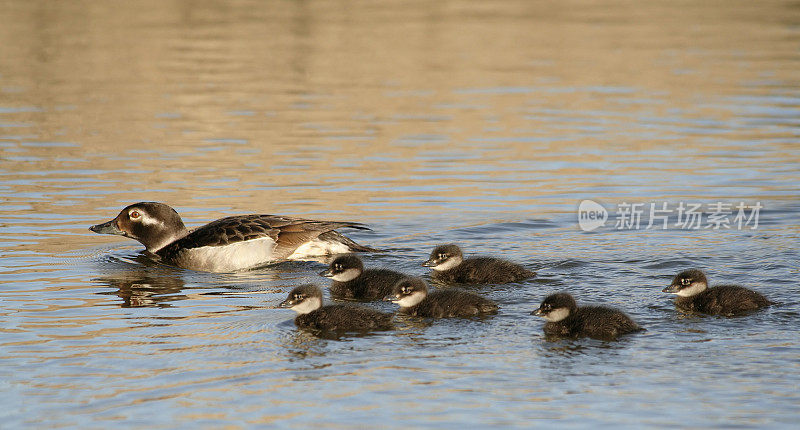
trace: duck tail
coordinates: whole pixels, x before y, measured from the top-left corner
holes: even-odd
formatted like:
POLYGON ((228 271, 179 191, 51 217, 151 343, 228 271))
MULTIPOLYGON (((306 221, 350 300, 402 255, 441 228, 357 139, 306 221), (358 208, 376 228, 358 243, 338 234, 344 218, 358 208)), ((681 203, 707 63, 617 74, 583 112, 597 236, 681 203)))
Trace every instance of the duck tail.
MULTIPOLYGON (((386 251, 362 245, 357 243, 351 239, 334 230, 330 230, 320 235, 319 238, 327 241, 338 242, 344 244, 353 252, 384 252, 386 251)), ((369 229, 365 227, 362 226, 354 228, 369 229)))

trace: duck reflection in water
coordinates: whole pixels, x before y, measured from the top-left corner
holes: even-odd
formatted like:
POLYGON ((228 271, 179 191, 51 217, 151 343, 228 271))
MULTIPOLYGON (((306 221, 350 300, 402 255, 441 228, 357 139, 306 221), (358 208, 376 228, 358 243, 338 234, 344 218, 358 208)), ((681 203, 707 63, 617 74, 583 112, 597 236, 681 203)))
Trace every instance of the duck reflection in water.
POLYGON ((180 293, 184 288, 184 281, 178 276, 171 276, 165 273, 158 275, 148 270, 131 270, 120 272, 107 276, 92 279, 93 282, 110 287, 114 291, 106 291, 97 294, 106 295, 116 295, 122 299, 121 307, 125 308, 140 307, 169 307, 175 300, 186 300, 188 296, 180 293))

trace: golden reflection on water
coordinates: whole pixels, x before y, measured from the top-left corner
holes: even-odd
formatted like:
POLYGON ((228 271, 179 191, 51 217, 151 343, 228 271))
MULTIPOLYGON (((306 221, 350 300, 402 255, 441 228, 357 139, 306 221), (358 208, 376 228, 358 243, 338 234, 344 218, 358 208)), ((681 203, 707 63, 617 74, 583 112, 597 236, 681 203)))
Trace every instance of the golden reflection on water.
POLYGON ((775 82, 788 89, 797 83, 796 35, 781 11, 787 3, 705 2, 501 2, 444 2, 429 3, 359 2, 283 2, 266 5, 250 2, 137 2, 118 4, 103 2, 12 2, 0 35, 7 52, 0 61, 4 89, 0 104, 16 111, 2 118, 20 127, 5 128, 6 175, 18 177, 9 201, 27 207, 16 213, 78 213, 86 221, 105 218, 125 202, 155 199, 191 209, 198 222, 218 217, 215 207, 232 212, 316 213, 360 220, 439 212, 450 203, 477 210, 557 212, 577 200, 568 192, 580 189, 601 198, 609 193, 605 188, 647 184, 653 197, 682 195, 708 180, 699 172, 722 163, 726 169, 751 169, 774 162, 797 164, 793 127, 745 127, 746 115, 728 106, 730 95, 770 95, 775 82), (770 150, 746 159, 729 155, 757 144, 770 150), (685 186, 672 182, 675 177, 687 178, 685 186))

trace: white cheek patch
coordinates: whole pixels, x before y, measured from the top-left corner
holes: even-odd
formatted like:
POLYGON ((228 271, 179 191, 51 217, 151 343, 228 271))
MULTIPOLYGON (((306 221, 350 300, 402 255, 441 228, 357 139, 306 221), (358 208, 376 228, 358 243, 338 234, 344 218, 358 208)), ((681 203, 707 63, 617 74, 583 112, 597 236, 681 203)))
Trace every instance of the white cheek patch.
POLYGON ((455 256, 450 258, 444 262, 436 266, 432 267, 433 270, 440 271, 444 271, 449 270, 461 264, 463 260, 462 257, 455 256))
POLYGON ((329 242, 316 239, 305 243, 298 247, 292 254, 287 257, 288 260, 300 260, 311 257, 335 254, 342 254, 351 252, 351 249, 347 245, 336 242, 329 242))
POLYGON ((418 291, 411 294, 400 299, 394 300, 394 302, 400 306, 405 308, 414 306, 421 302, 426 296, 426 294, 422 292, 418 291))
POLYGON ((316 297, 311 297, 296 305, 291 307, 292 310, 300 314, 306 314, 311 312, 321 307, 322 305, 321 300, 316 297))
MULTIPOLYGON (((165 224, 161 220, 154 218, 143 212, 139 210, 140 217, 137 221, 141 224, 147 226, 152 226, 165 227, 165 224)), ((130 219, 134 220, 133 218, 130 219)), ((130 218, 130 213, 129 216, 130 218)))
POLYGON ((267 237, 220 246, 208 246, 189 249, 180 256, 179 266, 197 270, 213 272, 229 272, 253 268, 275 260, 274 253, 275 241, 267 237))
POLYGON ((361 274, 360 270, 353 268, 346 270, 331 277, 334 281, 341 282, 347 282, 352 280, 356 278, 361 274))
POLYGON ((688 287, 682 289, 673 294, 675 294, 681 297, 690 297, 700 293, 706 289, 707 285, 703 283, 699 282, 694 282, 688 287))
POLYGON ((570 312, 568 308, 557 308, 542 316, 547 322, 558 322, 564 319, 568 316, 570 312))

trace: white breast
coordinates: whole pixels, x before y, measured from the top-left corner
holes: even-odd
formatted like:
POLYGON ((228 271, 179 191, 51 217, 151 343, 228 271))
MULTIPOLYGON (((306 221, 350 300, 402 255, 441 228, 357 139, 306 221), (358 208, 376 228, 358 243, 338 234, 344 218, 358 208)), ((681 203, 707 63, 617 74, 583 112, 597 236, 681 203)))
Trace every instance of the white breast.
MULTIPOLYGON (((275 253, 275 241, 269 237, 263 237, 258 239, 249 240, 221 246, 206 246, 184 250, 176 259, 177 266, 194 270, 213 272, 230 272, 251 269, 279 260, 275 253)), ((314 240, 299 246, 286 260, 303 260, 311 257, 350 252, 350 248, 343 243, 314 240)))
POLYGON ((269 236, 257 239, 244 241, 221 246, 207 246, 189 249, 181 253, 176 262, 178 266, 195 270, 214 272, 229 272, 250 269, 275 261, 274 251, 276 242, 269 236))

